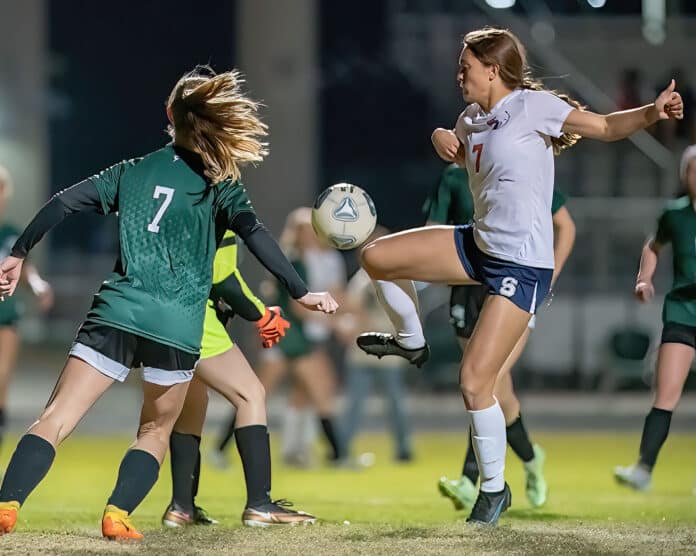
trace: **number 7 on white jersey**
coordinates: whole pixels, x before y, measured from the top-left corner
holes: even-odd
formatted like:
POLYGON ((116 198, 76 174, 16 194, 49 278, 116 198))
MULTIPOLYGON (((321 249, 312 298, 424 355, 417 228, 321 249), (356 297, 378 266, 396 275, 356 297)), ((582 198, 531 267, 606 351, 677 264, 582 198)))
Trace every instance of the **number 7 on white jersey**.
POLYGON ((157 199, 162 195, 166 196, 163 202, 152 221, 147 226, 148 231, 155 233, 159 233, 159 223, 172 200, 175 190, 171 188, 160 186, 156 186, 154 191, 153 198, 157 199))

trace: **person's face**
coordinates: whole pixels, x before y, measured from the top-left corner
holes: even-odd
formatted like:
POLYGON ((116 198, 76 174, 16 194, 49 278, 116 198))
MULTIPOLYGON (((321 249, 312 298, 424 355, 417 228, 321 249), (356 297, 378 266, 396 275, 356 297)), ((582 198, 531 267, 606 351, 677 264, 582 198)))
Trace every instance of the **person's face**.
POLYGON ((477 59, 475 55, 465 46, 462 50, 459 59, 459 67, 457 75, 457 80, 463 96, 464 100, 470 103, 480 103, 488 98, 491 86, 492 67, 485 65, 477 59))
POLYGON ((297 247, 302 250, 313 249, 323 247, 320 241, 317 237, 311 224, 312 223, 302 223, 298 225, 297 232, 297 247))

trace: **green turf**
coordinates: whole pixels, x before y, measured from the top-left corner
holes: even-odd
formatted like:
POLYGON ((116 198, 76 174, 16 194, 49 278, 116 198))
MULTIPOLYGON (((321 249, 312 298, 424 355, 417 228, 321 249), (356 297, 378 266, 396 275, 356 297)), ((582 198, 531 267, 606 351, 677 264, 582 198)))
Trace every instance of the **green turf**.
MULTIPOLYGON (((366 437, 357 447, 377 453, 377 465, 361 472, 321 468, 305 472, 274 465, 273 496, 292 499, 298 507, 319 515, 323 524, 311 528, 265 531, 241 529, 240 516, 244 503, 241 467, 235 454, 230 472, 204 466, 199 502, 223 523, 214 529, 197 529, 180 532, 159 531, 159 519, 169 497, 169 467, 164 466, 159 483, 135 514, 134 521, 146 534, 146 541, 139 546, 110 544, 98 538, 100 514, 115 480, 118 462, 129 441, 125 438, 100 439, 81 437, 68 440, 59 452, 53 469, 23 508, 16 534, 0 539, 0 553, 86 553, 212 554, 216 553, 301 554, 508 553, 696 553, 696 498, 692 492, 696 485, 696 436, 672 434, 660 457, 650 494, 634 493, 614 484, 611 474, 612 465, 632 463, 639 441, 634 434, 540 434, 535 437, 547 451, 547 477, 550 487, 549 503, 539 511, 530 509, 524 496, 522 467, 512 453, 508 453, 507 477, 513 491, 513 504, 496 531, 473 529, 464 523, 466 513, 454 511, 449 501, 440 497, 435 486, 440 475, 456 476, 461 467, 462 435, 428 435, 415 438, 416 462, 405 466, 391 463, 391 444, 383 437, 366 437)), ((0 461, 4 467, 11 451, 7 442, 0 461)))

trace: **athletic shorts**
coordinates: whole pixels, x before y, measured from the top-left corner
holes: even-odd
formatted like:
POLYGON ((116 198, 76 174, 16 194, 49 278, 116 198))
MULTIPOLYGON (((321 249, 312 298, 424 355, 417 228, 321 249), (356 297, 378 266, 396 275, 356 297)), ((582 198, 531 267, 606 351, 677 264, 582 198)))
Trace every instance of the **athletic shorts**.
POLYGON ((488 293, 494 295, 500 295, 508 298, 517 306, 527 312, 534 314, 548 293, 550 288, 553 270, 526 266, 492 257, 482 252, 475 243, 472 225, 455 226, 454 231, 455 244, 461 262, 468 275, 476 281, 488 287, 488 293))
POLYGON ((199 356, 107 325, 86 320, 79 329, 69 354, 86 362, 103 374, 120 382, 124 381, 132 368, 143 367, 143 378, 145 382, 166 386, 187 382, 192 379, 195 366, 199 356))
POLYGON ((696 349, 696 327, 673 322, 664 322, 661 339, 661 343, 678 343, 686 345, 696 349))
MULTIPOLYGON (((450 305, 450 321, 454 328, 457 336, 466 339, 470 338, 477 322, 484 303, 489 293, 489 287, 486 285, 474 285, 470 286, 454 286, 451 288, 450 305)), ((532 315, 527 327, 533 330, 535 326, 536 315, 532 315)))
POLYGON ((219 355, 231 349, 234 345, 225 327, 218 317, 216 312, 212 305, 212 301, 209 300, 206 305, 206 309, 203 330, 203 335, 201 343, 201 353, 200 358, 205 359, 219 355))

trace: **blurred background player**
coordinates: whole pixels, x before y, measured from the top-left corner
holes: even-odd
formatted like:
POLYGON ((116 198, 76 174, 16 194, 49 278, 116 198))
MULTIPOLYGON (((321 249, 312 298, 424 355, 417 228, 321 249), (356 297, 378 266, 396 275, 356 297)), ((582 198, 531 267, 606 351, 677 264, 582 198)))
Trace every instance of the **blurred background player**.
POLYGON ((269 347, 279 341, 290 324, 281 317, 278 307, 267 308, 250 290, 237 268, 237 236, 229 230, 218 247, 214 261, 211 296, 207 303, 201 347, 201 355, 181 413, 174 427, 170 440, 172 487, 172 499, 162 519, 163 525, 174 528, 190 525, 209 525, 217 523, 195 502, 200 478, 200 442, 208 403, 208 387, 212 388, 228 400, 235 408, 236 426, 234 432, 245 476, 247 499, 242 518, 243 525, 260 527, 285 524, 314 523, 315 518, 307 513, 290 509, 286 503, 271 500, 271 457, 266 415, 264 389, 241 351, 232 342, 226 330, 227 323, 236 314, 247 320, 255 322, 264 347, 269 347))
MULTIPOLYGON (((522 420, 519 401, 514 390, 511 371, 523 352, 535 322, 534 316, 515 349, 503 366, 496 381, 494 393, 505 415, 507 443, 523 463, 526 480, 526 495, 530 504, 535 507, 543 506, 547 497, 547 484, 543 474, 545 454, 540 446, 532 443, 522 420)), ((445 167, 439 182, 424 206, 428 225, 447 224, 465 224, 473 221, 473 202, 466 172, 455 163, 445 167)), ((476 325, 480 311, 488 294, 488 287, 475 285, 471 286, 452 286, 450 301, 450 319, 463 352, 476 325)), ((555 266, 553 283, 559 274, 572 250, 575 238, 575 225, 565 205, 566 197, 554 188, 551 210, 554 234, 554 252, 555 266)), ((479 472, 471 441, 469 441, 461 476, 453 481, 443 476, 437 484, 441 494, 451 499, 456 509, 470 508, 475 500, 479 472)))
MULTIPOLYGON (((394 446, 394 462, 410 462, 413 458, 413 453, 409 422, 406 407, 404 379, 405 365, 402 358, 389 356, 377 359, 366 354, 355 345, 354 337, 358 331, 368 329, 386 329, 390 324, 378 300, 371 280, 363 269, 359 269, 349 281, 342 307, 342 315, 337 320, 341 335, 348 345, 345 356, 345 387, 346 405, 342 420, 342 440, 346 454, 350 456, 352 442, 360 427, 363 416, 364 404, 368 400, 374 382, 379 383, 384 396, 388 400, 391 431, 394 446)), ((389 231, 379 226, 373 234, 372 239, 385 235, 389 231)), ((360 454, 356 461, 370 464, 370 454, 360 454)))
MULTIPOLYGON (((21 308, 17 298, 13 296, 0 303, 0 450, 1 448, 7 419, 6 410, 7 397, 9 386, 14 369, 20 345, 20 338, 18 333, 17 324, 21 316, 21 308)), ((20 234, 19 230, 10 224, 3 222, 7 205, 13 194, 13 182, 8 170, 0 164, 0 261, 8 256, 14 243, 20 234)), ((50 309, 53 303, 53 293, 49 283, 42 279, 34 266, 29 263, 25 263, 21 281, 28 286, 36 298, 39 308, 44 312, 50 309)))
POLYGON ((683 152, 680 165, 680 177, 686 191, 684 196, 669 202, 659 219, 656 232, 643 247, 634 293, 638 300, 643 303, 649 302, 655 294, 653 280, 662 248, 671 243, 673 262, 673 280, 671 289, 665 297, 662 314, 663 328, 654 379, 655 390, 652 407, 645 419, 637 463, 628 467, 616 466, 614 476, 619 483, 640 491, 648 490, 651 485, 652 473, 661 448, 668 436, 672 415, 680 399, 693 362, 696 348, 696 145, 691 145, 683 152))
MULTIPOLYGON (((282 457, 285 464, 303 467, 311 466, 315 425, 318 416, 325 439, 329 447, 328 462, 342 464, 344 456, 336 423, 336 399, 337 379, 336 370, 327 349, 336 323, 323 318, 318 318, 295 303, 285 290, 273 287, 275 293, 267 292, 268 297, 277 296, 277 303, 290 324, 282 343, 262 354, 262 362, 258 369, 258 375, 268 396, 274 391, 284 376, 289 374, 291 382, 287 409, 284 414, 282 428, 282 457)), ((346 283, 345 262, 339 253, 320 242, 311 226, 311 208, 299 207, 289 214, 280 238, 280 245, 297 272, 310 287, 321 287, 333 293, 340 302, 346 283)), ((218 443, 218 453, 213 460, 224 465, 225 461, 221 456, 234 433, 231 419, 218 443)))

